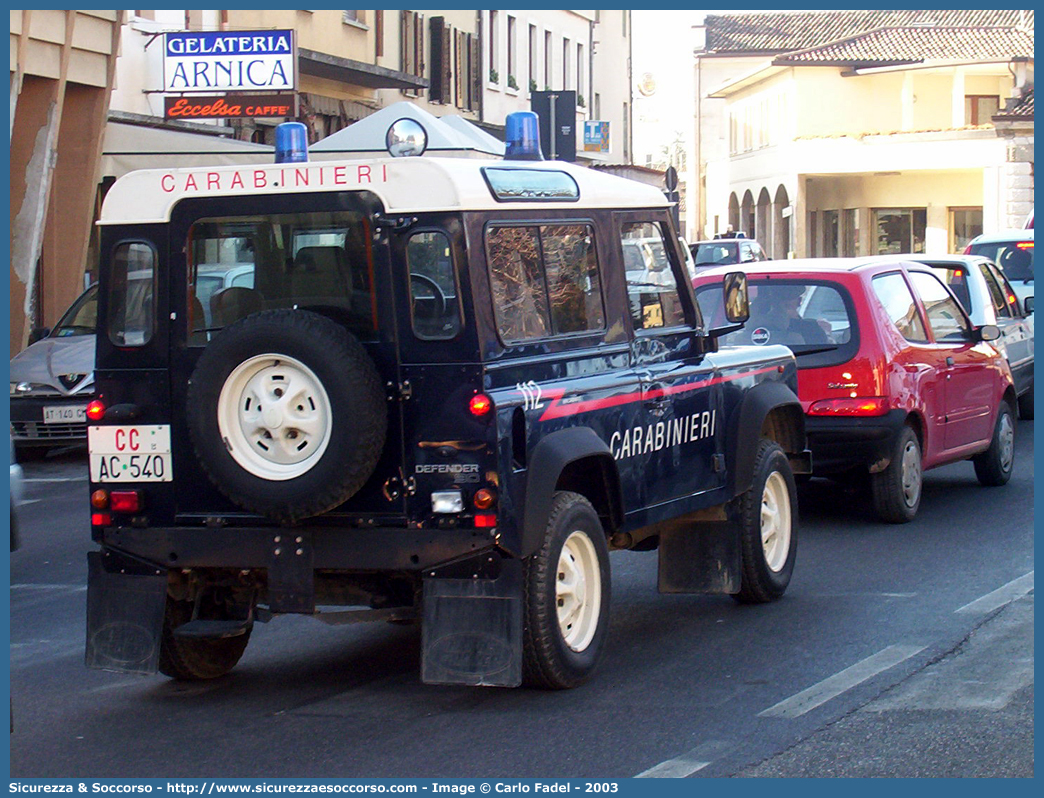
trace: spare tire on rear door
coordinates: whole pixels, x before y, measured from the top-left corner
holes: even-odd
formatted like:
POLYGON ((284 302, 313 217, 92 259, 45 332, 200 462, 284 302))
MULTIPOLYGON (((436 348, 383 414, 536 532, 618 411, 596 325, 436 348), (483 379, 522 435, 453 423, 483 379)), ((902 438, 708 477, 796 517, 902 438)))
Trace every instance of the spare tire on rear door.
POLYGON ((280 309, 257 312, 227 327, 205 348, 190 379, 186 399, 187 424, 197 457, 217 488, 239 506, 281 521, 294 521, 329 511, 356 493, 371 476, 384 446, 387 424, 386 398, 376 366, 358 340, 336 323, 311 311, 280 309))

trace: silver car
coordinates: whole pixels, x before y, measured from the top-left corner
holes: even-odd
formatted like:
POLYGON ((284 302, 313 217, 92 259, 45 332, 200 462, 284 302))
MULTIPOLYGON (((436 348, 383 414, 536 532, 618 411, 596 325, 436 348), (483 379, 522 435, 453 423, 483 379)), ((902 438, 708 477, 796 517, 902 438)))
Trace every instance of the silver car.
POLYGON ((1032 419, 1034 406, 1034 322, 1032 288, 1023 298, 1007 276, 991 259, 976 255, 930 255, 918 254, 898 256, 902 259, 914 260, 933 267, 968 313, 974 325, 994 324, 998 326, 1002 334, 993 344, 1005 357, 1010 367, 1018 398, 1019 416, 1025 419, 1032 419))
POLYGON ((10 411, 12 436, 17 449, 43 449, 65 444, 86 442, 86 407, 94 395, 94 368, 98 286, 92 284, 70 307, 53 329, 38 332, 42 336, 10 361, 10 411))

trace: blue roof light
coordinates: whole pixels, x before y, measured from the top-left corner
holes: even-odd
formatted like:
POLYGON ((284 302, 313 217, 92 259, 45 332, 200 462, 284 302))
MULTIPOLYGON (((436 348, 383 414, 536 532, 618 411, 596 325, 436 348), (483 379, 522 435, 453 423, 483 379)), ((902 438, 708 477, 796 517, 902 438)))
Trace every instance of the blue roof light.
POLYGON ((505 160, 525 160, 542 161, 543 157, 540 145, 538 119, 536 113, 529 111, 520 111, 509 114, 506 118, 505 136, 506 140, 505 160))
POLYGON ((280 124, 276 127, 275 140, 275 163, 300 163, 308 161, 307 128, 302 122, 286 122, 280 124))

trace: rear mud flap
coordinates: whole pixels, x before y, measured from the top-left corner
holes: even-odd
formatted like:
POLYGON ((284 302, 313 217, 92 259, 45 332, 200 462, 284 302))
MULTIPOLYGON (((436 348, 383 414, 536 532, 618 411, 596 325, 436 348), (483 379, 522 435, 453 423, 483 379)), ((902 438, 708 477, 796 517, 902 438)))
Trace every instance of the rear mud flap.
POLYGON ((423 610, 421 678, 424 683, 516 687, 522 683, 522 562, 517 560, 503 560, 499 577, 495 579, 469 579, 425 578, 423 585, 423 610))
POLYGON ((659 548, 658 589, 661 594, 680 593, 731 594, 739 592, 741 577, 741 557, 738 527, 727 521, 711 521, 693 524, 675 525, 661 533, 659 548))
POLYGON ((152 674, 157 672, 167 590, 167 572, 150 564, 110 551, 103 552, 93 551, 88 553, 87 629, 85 661, 86 667, 127 673, 152 674))

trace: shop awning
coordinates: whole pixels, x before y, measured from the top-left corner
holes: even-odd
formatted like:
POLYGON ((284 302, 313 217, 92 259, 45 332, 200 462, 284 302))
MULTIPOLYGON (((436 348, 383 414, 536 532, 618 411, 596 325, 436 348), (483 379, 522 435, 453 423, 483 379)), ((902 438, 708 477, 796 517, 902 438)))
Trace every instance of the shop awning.
POLYGON ((169 168, 269 163, 274 160, 274 148, 268 145, 257 144, 214 135, 116 122, 110 119, 105 127, 100 175, 118 177, 137 169, 169 168))

